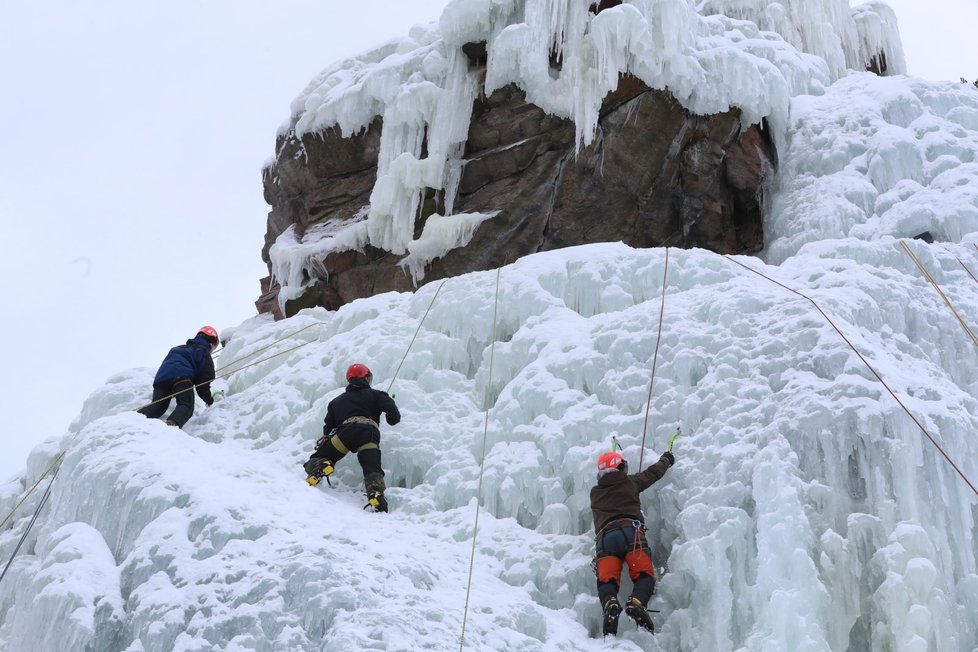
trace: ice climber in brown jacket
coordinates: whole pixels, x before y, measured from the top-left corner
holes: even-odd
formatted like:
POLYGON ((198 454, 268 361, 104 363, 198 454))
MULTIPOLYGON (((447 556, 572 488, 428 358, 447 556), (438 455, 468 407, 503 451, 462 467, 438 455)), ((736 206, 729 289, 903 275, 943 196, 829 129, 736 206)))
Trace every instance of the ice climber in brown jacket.
POLYGON ((641 510, 640 493, 662 478, 676 460, 671 452, 664 452, 658 461, 639 473, 629 475, 627 463, 618 451, 609 451, 598 457, 597 484, 591 489, 590 497, 595 529, 597 592, 603 611, 603 633, 616 635, 622 607, 618 600, 621 573, 626 563, 634 586, 625 608, 625 613, 635 620, 638 626, 652 632, 653 625, 646 608, 654 589, 655 573, 645 532, 644 518, 641 510))

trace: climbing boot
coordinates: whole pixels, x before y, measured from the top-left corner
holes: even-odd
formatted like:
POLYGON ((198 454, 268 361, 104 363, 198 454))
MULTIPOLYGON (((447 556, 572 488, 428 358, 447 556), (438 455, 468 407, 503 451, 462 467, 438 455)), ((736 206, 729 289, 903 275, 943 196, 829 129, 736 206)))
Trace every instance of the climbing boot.
POLYGON ((374 473, 365 474, 364 483, 366 492, 368 499, 368 504, 364 509, 368 507, 373 507, 376 512, 388 512, 388 504, 384 496, 384 492, 386 488, 383 473, 374 473))
POLYGON ((322 477, 327 477, 335 471, 333 465, 330 460, 323 458, 312 458, 303 464, 303 468, 307 474, 307 483, 311 486, 316 486, 322 477))
POLYGON ((603 636, 612 635, 617 635, 619 618, 622 609, 617 597, 612 597, 607 600, 603 606, 603 636))
POLYGON ((171 419, 167 419, 164 421, 165 425, 171 426, 175 426, 179 427, 179 424, 175 421, 171 419))
POLYGON ((368 494, 368 505, 363 508, 373 507, 375 512, 383 512, 385 513, 389 511, 386 499, 382 491, 373 491, 368 494))
POLYGON ((646 630, 651 633, 654 633, 654 627, 651 617, 645 607, 637 597, 631 596, 628 601, 625 608, 625 613, 633 619, 639 627, 646 630))

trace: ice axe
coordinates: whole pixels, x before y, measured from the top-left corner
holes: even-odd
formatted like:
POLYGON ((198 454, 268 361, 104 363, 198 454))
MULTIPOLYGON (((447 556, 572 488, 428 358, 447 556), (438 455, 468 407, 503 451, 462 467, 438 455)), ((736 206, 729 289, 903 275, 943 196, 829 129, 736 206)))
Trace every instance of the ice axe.
POLYGON ((669 441, 667 451, 672 453, 674 444, 677 438, 681 437, 681 430, 678 426, 676 432, 672 436, 669 441))

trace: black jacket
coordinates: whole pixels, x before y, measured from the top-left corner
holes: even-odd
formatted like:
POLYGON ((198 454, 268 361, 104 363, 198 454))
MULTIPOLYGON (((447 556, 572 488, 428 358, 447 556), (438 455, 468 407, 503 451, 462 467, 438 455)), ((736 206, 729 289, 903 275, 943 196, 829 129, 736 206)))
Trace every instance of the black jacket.
POLYGON ((614 520, 625 518, 645 522, 641 509, 640 493, 663 477, 670 466, 669 460, 662 456, 658 461, 639 473, 628 475, 620 471, 613 471, 601 477, 589 493, 596 534, 614 520))
POLYGON ((335 428, 341 425, 345 419, 355 416, 359 416, 368 418, 379 424, 381 413, 386 413, 387 424, 394 425, 400 421, 400 413, 393 399, 384 391, 372 389, 365 382, 355 379, 349 383, 344 393, 330 401, 324 423, 323 433, 327 435, 335 428))

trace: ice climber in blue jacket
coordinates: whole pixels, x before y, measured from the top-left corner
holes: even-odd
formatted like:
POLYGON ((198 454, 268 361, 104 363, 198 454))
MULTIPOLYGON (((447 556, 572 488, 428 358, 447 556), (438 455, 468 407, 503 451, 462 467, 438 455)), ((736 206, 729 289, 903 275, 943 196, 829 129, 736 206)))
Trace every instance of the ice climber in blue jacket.
POLYGON ((176 406, 165 422, 169 425, 181 427, 192 417, 194 410, 194 388, 203 401, 209 406, 214 402, 209 383, 215 379, 215 368, 211 355, 219 343, 218 331, 211 326, 205 326, 199 330, 195 337, 182 345, 171 348, 156 374, 153 383, 153 402, 137 411, 149 418, 161 418, 169 406, 171 398, 176 397, 176 406))

